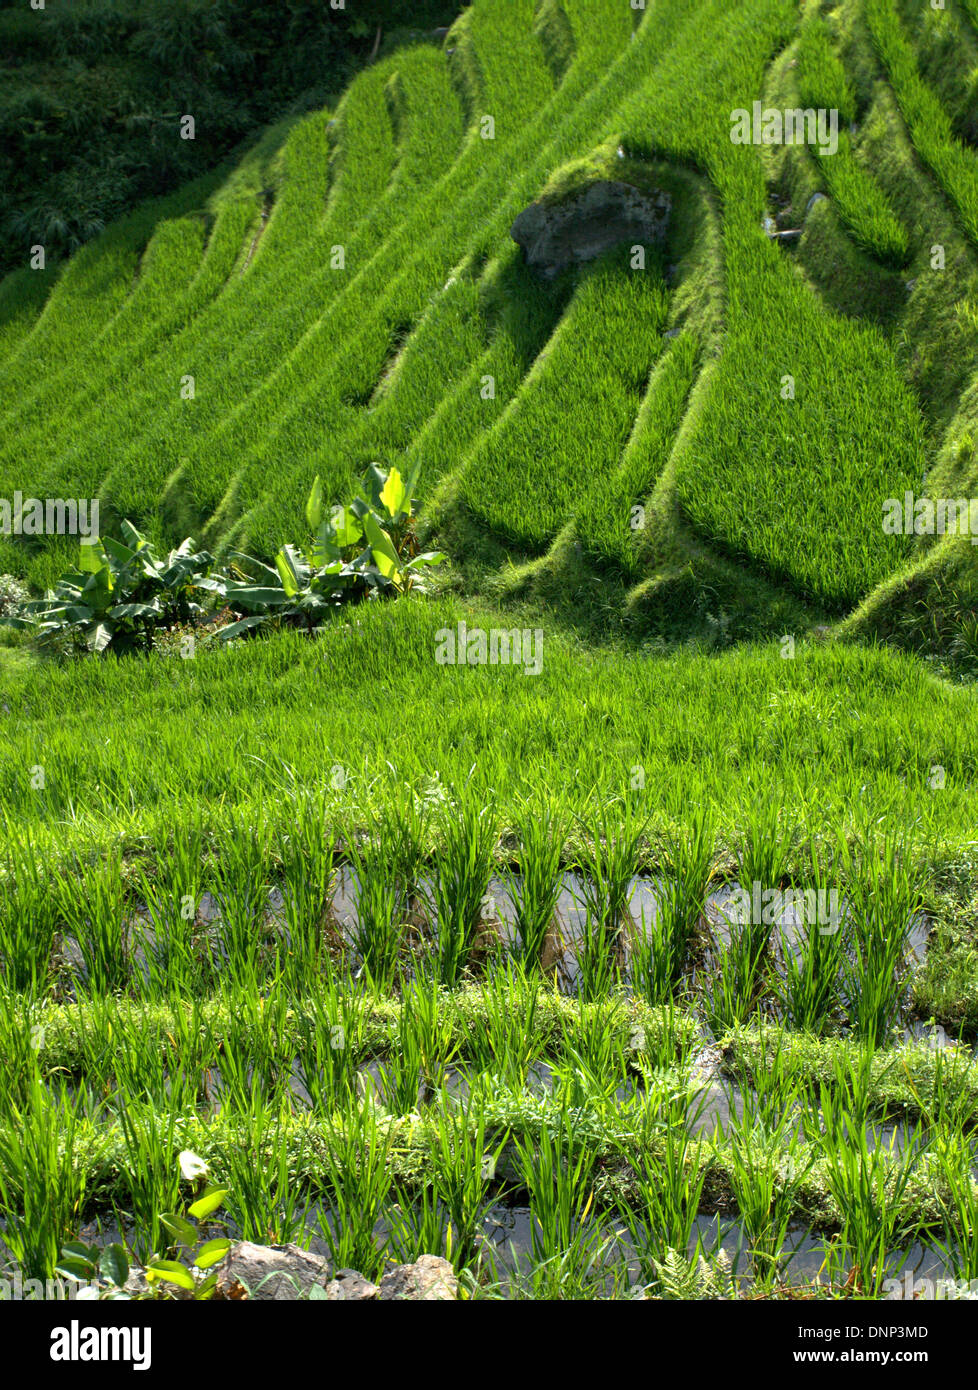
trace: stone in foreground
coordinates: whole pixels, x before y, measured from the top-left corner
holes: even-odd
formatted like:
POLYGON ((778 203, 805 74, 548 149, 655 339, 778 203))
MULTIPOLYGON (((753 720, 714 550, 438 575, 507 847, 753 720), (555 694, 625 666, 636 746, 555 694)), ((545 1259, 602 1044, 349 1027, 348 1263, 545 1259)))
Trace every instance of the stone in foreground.
POLYGON ((431 1255, 423 1255, 413 1264, 395 1266, 382 1277, 378 1296, 380 1301, 406 1300, 425 1301, 451 1301, 457 1298, 457 1280, 451 1264, 442 1258, 431 1255))
POLYGON ((232 1247, 219 1270, 215 1294, 218 1299, 236 1300, 247 1298, 253 1301, 289 1301, 308 1294, 314 1283, 325 1288, 331 1278, 327 1261, 293 1244, 265 1247, 242 1241, 232 1247))
POLYGON ((357 1271, 345 1268, 332 1272, 326 1260, 293 1244, 267 1247, 241 1241, 232 1247, 219 1269, 214 1297, 220 1300, 289 1301, 308 1297, 313 1286, 321 1287, 325 1301, 454 1301, 457 1297, 457 1279, 449 1262, 436 1256, 422 1255, 415 1264, 394 1266, 385 1273, 378 1287, 357 1271))

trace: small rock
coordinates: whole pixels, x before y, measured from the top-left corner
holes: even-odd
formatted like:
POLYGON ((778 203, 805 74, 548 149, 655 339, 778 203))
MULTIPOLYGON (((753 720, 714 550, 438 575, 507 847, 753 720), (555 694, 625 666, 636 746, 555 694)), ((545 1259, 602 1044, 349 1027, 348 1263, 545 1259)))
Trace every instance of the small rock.
POLYGON ((663 335, 664 339, 673 339, 679 336, 681 331, 680 327, 675 327, 666 331, 663 335))
POLYGON ((326 1260, 294 1244, 267 1247, 241 1241, 232 1247, 219 1269, 214 1298, 230 1300, 249 1299, 255 1301, 288 1301, 308 1292, 315 1283, 325 1288, 329 1281, 330 1273, 326 1260))
POLYGON ((810 213, 813 207, 820 201, 827 201, 827 195, 821 192, 815 192, 810 198, 806 206, 806 216, 810 213))
POLYGON ((326 1286, 325 1295, 327 1301, 369 1301, 377 1299, 379 1288, 356 1271, 342 1268, 326 1286))
POLYGON ((398 1266, 390 1270, 382 1277, 378 1296, 380 1301, 408 1300, 421 1301, 451 1301, 457 1299, 457 1281, 454 1271, 448 1261, 432 1255, 422 1255, 415 1264, 398 1266))
MULTIPOLYGON (((153 1296, 154 1290, 146 1278, 144 1270, 138 1266, 130 1267, 130 1271, 123 1287, 123 1292, 132 1299, 148 1299, 153 1296)), ((190 1292, 177 1289, 173 1286, 166 1286, 176 1294, 184 1294, 190 1292)))

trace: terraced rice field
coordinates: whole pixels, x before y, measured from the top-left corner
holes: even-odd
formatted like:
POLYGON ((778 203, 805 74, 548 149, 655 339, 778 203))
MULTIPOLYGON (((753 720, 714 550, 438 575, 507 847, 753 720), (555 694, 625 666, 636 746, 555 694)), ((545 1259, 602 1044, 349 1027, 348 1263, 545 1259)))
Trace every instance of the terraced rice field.
MULTIPOLYGON (((30 1277, 52 1277, 66 1241, 122 1237, 141 1263, 173 1245, 162 1218, 186 1195, 175 1155, 193 1150, 226 1192, 227 1230, 244 1241, 306 1244, 376 1280, 392 1260, 447 1257, 469 1298, 887 1297, 910 1269, 963 1285, 978 1279, 975 1037, 978 1030, 978 856, 975 827, 978 552, 969 535, 887 533, 887 499, 972 497, 978 472, 978 8, 968 0, 935 11, 907 0, 647 0, 473 0, 445 35, 385 44, 333 108, 282 120, 222 168, 134 212, 65 261, 0 282, 0 497, 98 498, 103 536, 125 518, 165 547, 191 535, 227 564, 242 550, 267 560, 301 530, 316 475, 328 502, 347 501, 371 461, 418 473, 421 537, 450 560, 432 597, 343 609, 312 639, 295 633, 136 658, 54 662, 12 633, 0 637, 0 1216, 8 1259, 30 1277), (619 246, 548 279, 531 273, 509 228, 535 199, 557 203, 599 180, 671 196, 665 244, 619 246), (752 107, 835 111, 838 146, 734 143, 732 114, 752 107), (540 634, 542 669, 435 660, 440 642, 459 629, 540 634), (808 910, 835 894, 831 924, 808 910)), ((72 538, 0 535, 0 570, 43 590, 77 557, 72 538)))

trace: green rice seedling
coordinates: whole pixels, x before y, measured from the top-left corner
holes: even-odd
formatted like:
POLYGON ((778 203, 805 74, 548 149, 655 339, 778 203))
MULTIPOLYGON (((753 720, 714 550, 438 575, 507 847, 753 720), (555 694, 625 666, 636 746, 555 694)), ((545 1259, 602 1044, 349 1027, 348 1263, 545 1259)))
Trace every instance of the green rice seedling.
POLYGON ((508 1276, 500 1273, 496 1251, 489 1252, 486 1261, 490 1271, 488 1284, 482 1284, 472 1296, 481 1298, 498 1298, 554 1302, 559 1300, 616 1299, 635 1296, 627 1262, 622 1256, 615 1260, 610 1257, 616 1246, 616 1234, 597 1234, 585 1220, 574 1229, 569 1246, 546 1260, 515 1261, 516 1267, 508 1276))
POLYGON ((187 1066, 178 1067, 176 1051, 158 1031, 137 1027, 131 1011, 121 1012, 116 1000, 92 1000, 92 1026, 86 1023, 84 1013, 78 1016, 83 1033, 84 1073, 86 1084, 94 1090, 100 1088, 109 1096, 115 1093, 144 1100, 162 1109, 171 1108, 178 1112, 193 1109, 197 1099, 199 1072, 187 1066))
POLYGON ((5 826, 5 832, 9 837, 0 869, 0 970, 7 988, 36 997, 43 991, 48 979, 58 924, 57 903, 29 832, 13 837, 9 826, 5 826))
POLYGON ((786 878, 795 846, 796 828, 783 814, 781 795, 772 787, 757 794, 746 810, 747 828, 736 850, 737 874, 740 889, 750 897, 751 905, 742 935, 745 956, 760 961, 766 955, 774 926, 774 914, 770 907, 762 907, 760 914, 755 914, 755 896, 777 889, 786 878), (761 920, 755 921, 754 916, 759 915, 761 920))
POLYGON ((150 992, 158 997, 177 985, 186 995, 199 993, 211 983, 205 976, 198 949, 196 921, 202 894, 202 881, 206 842, 202 820, 199 814, 174 824, 166 857, 159 862, 153 875, 142 867, 139 872, 139 892, 148 912, 152 938, 148 952, 150 992))
POLYGON ((729 942, 716 941, 711 980, 704 992, 704 1005, 708 1021, 716 1034, 743 1023, 756 1009, 767 982, 770 943, 776 914, 763 895, 778 890, 786 874, 794 842, 794 827, 782 820, 779 797, 772 790, 756 794, 747 810, 748 825, 737 851, 739 894, 733 914, 723 913, 729 929, 729 942))
POLYGON ((682 958, 676 948, 677 942, 666 914, 660 911, 647 922, 644 909, 632 943, 629 958, 629 978, 632 986, 642 998, 655 1007, 672 999, 676 980, 682 972, 682 958))
POLYGON ((843 977, 849 1016, 854 1032, 870 1046, 881 1046, 900 1017, 909 969, 906 957, 908 937, 913 918, 924 905, 919 879, 909 863, 909 847, 905 838, 890 836, 880 846, 863 837, 858 854, 848 845, 842 846, 846 897, 851 918, 851 954, 844 964, 843 977))
POLYGON ((328 1196, 328 1209, 317 1212, 317 1224, 336 1268, 354 1268, 369 1279, 378 1279, 384 1265, 384 1257, 375 1238, 375 1230, 384 1214, 392 1184, 391 1158, 395 1131, 380 1115, 369 1096, 359 1103, 355 1096, 347 1096, 343 1105, 324 1120, 324 1144, 320 1160, 320 1168, 328 1196))
POLYGON ((846 939, 841 929, 827 934, 815 922, 804 926, 804 937, 800 950, 783 931, 780 935, 783 970, 775 986, 775 992, 782 1008, 786 1022, 795 1029, 816 1034, 824 1033, 836 1018, 839 1008, 839 987, 846 956, 846 939))
POLYGON ((479 1256, 479 1235, 493 1200, 490 1191, 495 1182, 497 1163, 508 1138, 507 1131, 488 1137, 482 1094, 474 1087, 462 1103, 443 1091, 426 1117, 431 1125, 426 1173, 436 1198, 447 1218, 446 1255, 456 1267, 471 1266, 479 1256))
POLYGON ((802 1144, 795 1105, 795 1093, 789 1088, 780 1092, 777 1109, 745 1090, 742 1112, 732 1111, 727 1130, 730 1183, 740 1220, 749 1243, 752 1272, 760 1287, 770 1287, 785 1268, 784 1248, 800 1191, 816 1159, 818 1150, 802 1144))
POLYGON ((562 1105, 553 1125, 543 1125, 537 1134, 526 1138, 514 1137, 515 1156, 521 1183, 529 1195, 531 1219, 531 1252, 536 1265, 558 1259, 577 1243, 580 1250, 597 1248, 599 1241, 598 1231, 586 1225, 594 1203, 593 1189, 595 1156, 576 1136, 572 1119, 566 1107, 562 1105))
POLYGON ((639 847, 648 817, 640 821, 631 804, 600 800, 588 823, 577 817, 584 838, 575 864, 580 874, 585 914, 581 937, 576 948, 579 997, 590 1001, 601 997, 619 983, 624 962, 626 934, 630 923, 629 908, 630 887, 638 865, 639 847))
POLYGON ((39 1055, 45 1039, 44 1012, 29 994, 16 992, 0 986, 0 1053, 5 1059, 5 1066, 0 1072, 0 1115, 7 1115, 10 1104, 25 1105, 28 1101, 31 1082, 40 1074, 39 1055))
POLYGON ((171 1075, 185 1078, 195 1090, 197 1103, 207 1099, 207 1076, 217 1064, 219 1053, 213 1046, 213 1034, 208 1025, 208 1010, 199 998, 192 995, 188 1000, 178 993, 169 998, 169 1026, 166 1036, 171 1075))
POLYGON ((647 1075, 642 1107, 636 1109, 629 1137, 612 1137, 615 1151, 625 1167, 625 1177, 614 1198, 615 1212, 629 1238, 643 1283, 651 1283, 656 1277, 655 1263, 664 1259, 667 1249, 702 1251, 702 1236, 694 1233, 707 1172, 703 1157, 704 1137, 693 1138, 693 1128, 702 1113, 707 1097, 706 1087, 691 1085, 688 1077, 675 1071, 662 1070, 647 1075))
POLYGON ((460 796, 453 797, 442 817, 441 838, 426 896, 430 918, 435 932, 433 969, 439 982, 448 987, 457 985, 484 933, 484 906, 488 899, 497 835, 497 818, 494 804, 485 801, 483 792, 470 783, 460 796))
MULTIPOLYGON (((110 1096, 122 1087, 121 1077, 132 1074, 133 1055, 153 1051, 153 1039, 140 1029, 137 1035, 130 1018, 120 1015, 117 996, 94 996, 78 1009, 75 1019, 75 1041, 77 1049, 77 1059, 73 1068, 83 1079, 94 1096, 110 1096), (136 1034, 130 1047, 126 1046, 131 1033, 136 1034), (126 1057, 116 1057, 124 1048, 126 1057)), ((156 1097, 161 1104, 165 1104, 167 1075, 161 1050, 157 1049, 159 1055, 142 1058, 146 1067, 145 1090, 156 1097)), ((136 1095, 142 1094, 144 1087, 137 1082, 136 1095)))
POLYGON ((407 907, 402 880, 397 863, 389 858, 386 843, 369 840, 358 844, 354 833, 346 835, 347 853, 357 881, 355 892, 355 918, 352 930, 352 944, 367 976, 379 989, 393 986, 399 970, 407 907))
POLYGON ((363 990, 342 987, 335 978, 327 978, 311 993, 296 1002, 294 1017, 296 1042, 296 1074, 309 1097, 309 1102, 314 1112, 328 1110, 341 1103, 346 1095, 356 1091, 358 1062, 363 1054, 365 1022, 370 998, 363 990))
POLYGON ((650 924, 642 914, 641 928, 634 935, 630 959, 630 976, 634 987, 652 1005, 664 1004, 672 999, 688 962, 690 949, 706 910, 715 844, 715 828, 707 810, 700 804, 693 813, 684 832, 670 831, 666 838, 667 863, 664 874, 656 883, 657 910, 650 924))
POLYGON ((646 1120, 645 1097, 637 1081, 629 1079, 625 1071, 627 1064, 623 1047, 619 1049, 615 1064, 610 1071, 596 1070, 588 1059, 571 1050, 552 1066, 552 1087, 548 1105, 557 1107, 559 1113, 567 1112, 573 1118, 573 1131, 579 1142, 601 1141, 606 1129, 620 1131, 635 1127, 641 1129, 646 1120))
MULTIPOLYGON (((424 922, 424 901, 419 887, 430 835, 431 802, 408 785, 396 781, 375 812, 364 848, 369 862, 383 864, 383 871, 376 887, 370 890, 377 900, 377 908, 366 905, 368 914, 379 909, 381 926, 376 929, 376 946, 372 947, 367 939, 359 943, 360 952, 376 954, 379 964, 392 959, 396 965, 395 943, 398 951, 416 941, 424 922)), ((356 832, 352 825, 347 837, 351 858, 356 868, 356 832)))
POLYGON ((581 816, 576 816, 583 840, 575 863, 581 878, 581 890, 586 911, 596 930, 601 929, 618 948, 620 936, 629 921, 629 901, 631 884, 638 867, 639 848, 649 817, 640 819, 631 803, 599 800, 587 823, 581 816))
POLYGON ((919 1125, 909 1137, 902 1151, 897 1150, 895 1132, 887 1144, 870 1148, 866 1127, 866 1112, 852 1110, 831 1088, 821 1086, 822 1131, 821 1144, 826 1184, 842 1215, 842 1229, 836 1245, 836 1257, 846 1258, 854 1269, 857 1286, 866 1297, 878 1298, 884 1283, 899 1256, 900 1250, 913 1243, 920 1222, 910 1214, 905 1198, 919 1161, 920 1137, 919 1125))
POLYGON ((911 1063, 906 1061, 903 1068, 909 1090, 924 1125, 929 1130, 943 1129, 947 1134, 962 1134, 973 1126, 975 1118, 975 1101, 973 1084, 975 1076, 975 1058, 967 1046, 955 1045, 930 1049, 926 1043, 928 1050, 923 1055, 933 1062, 924 1068, 919 1080, 911 1063))
POLYGON ((557 905, 562 889, 561 863, 570 823, 568 814, 562 810, 553 811, 550 800, 540 797, 537 801, 524 803, 515 827, 520 841, 520 866, 518 872, 505 870, 506 891, 513 908, 521 958, 528 967, 540 968, 544 946, 553 926, 557 905))
POLYGON ((458 1050, 452 1019, 444 1007, 445 998, 436 981, 412 980, 404 987, 400 1013, 392 1038, 392 1049, 382 1068, 382 1084, 386 1104, 398 1115, 417 1111, 421 1097, 430 1095, 443 1088, 448 1067, 458 1050))
POLYGON ((920 1081, 915 1078, 909 1065, 904 1065, 910 1092, 921 1116, 921 1127, 928 1135, 927 1158, 937 1171, 933 1185, 940 1208, 938 1235, 928 1236, 942 1253, 947 1269, 956 1281, 969 1284, 978 1277, 978 1207, 973 1176, 976 1164, 974 1137, 974 1095, 969 1082, 973 1079, 975 1062, 970 1049, 947 1048, 934 1051, 932 1066, 920 1081))
MULTIPOLYGON (((597 1005, 579 998, 574 1013, 562 1015, 559 1024, 557 1061, 583 1065, 593 1075, 606 1078, 613 1077, 620 1083, 625 1080, 627 1073, 626 1048, 633 1038, 627 1003, 623 997, 605 994, 597 1005)), ((644 1036, 633 1041, 646 1043, 644 1036)))
POLYGON ((130 978, 130 935, 128 927, 129 897, 123 876, 121 851, 117 848, 100 861, 100 855, 93 855, 96 867, 84 863, 75 855, 70 871, 57 868, 53 886, 58 911, 65 933, 77 942, 80 953, 85 991, 92 995, 125 988, 130 978))
POLYGON ((973 1175, 976 1159, 973 1137, 956 1134, 952 1142, 939 1145, 937 1159, 941 1183, 939 1191, 940 1217, 940 1233, 934 1239, 951 1277, 958 1283, 970 1288, 978 1277, 978 1196, 973 1175))
POLYGON ((622 955, 619 935, 609 932, 604 914, 595 916, 590 905, 586 909, 580 939, 576 942, 574 951, 577 968, 576 991, 581 1002, 596 1002, 622 985, 622 955))
POLYGON ((227 1210, 241 1239, 272 1245, 302 1242, 309 1218, 310 1202, 293 1177, 294 1172, 304 1170, 309 1156, 304 1133, 293 1124, 288 1106, 282 1102, 268 1104, 257 1094, 246 1107, 235 1107, 235 1130, 218 1143, 221 1186, 228 1187, 227 1210))
POLYGON ((283 918, 286 939, 279 954, 284 953, 284 975, 297 991, 319 976, 328 962, 328 945, 336 945, 335 933, 331 929, 332 900, 336 877, 335 848, 322 799, 302 793, 296 799, 295 819, 286 831, 278 830, 277 849, 282 866, 283 918))
MULTIPOLYGON (((792 941, 783 927, 779 928, 781 970, 774 988, 786 1022, 794 1029, 815 1034, 822 1034, 834 1020, 840 1008, 840 984, 846 960, 849 926, 841 915, 824 923, 806 912, 802 928, 804 936, 800 946, 792 941)), ((813 846, 809 879, 818 903, 828 900, 830 891, 813 846)))
MULTIPOLYGON (((868 1123, 873 1107, 874 1090, 885 1077, 888 1067, 880 1068, 877 1062, 879 1054, 865 1044, 857 1049, 841 1048, 830 1053, 828 1078, 801 1072, 795 1078, 799 1084, 798 1097, 803 1131, 807 1140, 817 1144, 825 1132, 826 1120, 821 1107, 822 1091, 827 1084, 836 1099, 837 1109, 852 1117, 859 1117, 864 1125, 868 1123)), ((774 1104, 776 1092, 771 1091, 771 1099, 774 1104)), ((756 1076, 760 1068, 754 1068, 751 1074, 756 1076)))
POLYGON ((286 997, 273 983, 268 995, 254 995, 239 989, 222 989, 222 1013, 226 1019, 220 1040, 210 1032, 219 1055, 216 1071, 214 1094, 222 1109, 247 1111, 255 1099, 272 1106, 282 1103, 290 1085, 290 1074, 284 1049, 286 997))
POLYGON ((216 945, 219 955, 212 954, 219 974, 244 986, 256 983, 267 955, 266 947, 269 882, 266 826, 256 822, 247 824, 228 819, 217 840, 212 891, 219 911, 219 927, 216 945))
POLYGON ((145 1100, 119 1091, 108 1104, 117 1126, 125 1154, 120 1173, 120 1185, 124 1193, 124 1208, 115 1203, 115 1217, 121 1229, 132 1228, 131 1245, 139 1261, 144 1264, 165 1242, 161 1214, 175 1209, 179 1199, 180 1170, 174 1163, 174 1156, 182 1149, 179 1140, 181 1127, 195 1112, 189 1107, 181 1111, 175 1104, 145 1100))
POLYGON ((66 1082, 46 1083, 36 1074, 28 1079, 23 1098, 18 1104, 11 1098, 5 1107, 4 1123, 0 1127, 0 1214, 4 1229, 3 1240, 26 1278, 46 1279, 53 1276, 62 1247, 77 1228, 86 1192, 87 1168, 80 1151, 86 1104, 84 1095, 70 1096, 66 1082))
POLYGON ((717 942, 709 979, 704 987, 702 1001, 705 1017, 716 1038, 732 1028, 742 1025, 756 1012, 766 976, 766 941, 747 924, 731 924, 729 944, 717 942))
POLYGON ((535 975, 527 976, 523 965, 508 960, 493 972, 479 993, 479 1007, 471 1012, 460 1011, 460 1035, 459 1051, 477 1072, 483 1072, 499 1078, 505 1085, 520 1089, 525 1085, 529 1067, 542 1048, 536 1027, 539 999, 539 979, 535 975))
POLYGON ((395 783, 388 798, 383 801, 379 813, 379 832, 381 840, 386 846, 388 856, 395 869, 406 916, 414 918, 422 908, 419 883, 431 835, 432 803, 425 797, 418 794, 411 784, 395 783))
POLYGON ((388 1228, 387 1250, 403 1263, 413 1262, 425 1254, 438 1254, 451 1260, 453 1245, 451 1220, 432 1183, 424 1182, 417 1192, 397 1185, 393 1187, 393 1202, 384 1215, 388 1228))
POLYGON ((805 1084, 806 1074, 799 1058, 786 1043, 786 1035, 781 1025, 769 1023, 760 1017, 757 1022, 757 1033, 750 1036, 757 1046, 756 1060, 750 1062, 747 1056, 735 1054, 731 1062, 724 1063, 733 1081, 744 1093, 749 1093, 767 1123, 772 1124, 776 1122, 785 1108, 783 1097, 788 1096, 790 1105, 803 1105, 806 1100, 805 1084))

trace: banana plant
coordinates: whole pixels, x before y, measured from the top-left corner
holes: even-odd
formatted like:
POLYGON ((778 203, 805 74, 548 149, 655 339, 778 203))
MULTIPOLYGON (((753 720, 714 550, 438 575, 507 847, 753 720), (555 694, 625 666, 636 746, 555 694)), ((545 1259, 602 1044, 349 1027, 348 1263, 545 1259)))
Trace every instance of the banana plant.
POLYGON ((209 553, 196 550, 190 537, 164 558, 157 556, 150 542, 128 521, 121 522, 122 542, 108 537, 94 544, 81 544, 78 567, 64 576, 42 599, 25 604, 12 625, 35 629, 42 645, 67 637, 91 653, 102 654, 111 647, 117 651, 150 649, 154 628, 196 621, 203 612, 206 596, 225 596, 225 580, 211 572, 214 561, 209 553))
POLYGON ((274 568, 238 551, 233 555, 261 577, 249 578, 244 570, 239 570, 241 579, 227 583, 228 603, 249 613, 219 632, 222 642, 270 622, 303 626, 312 633, 332 608, 340 604, 426 591, 422 570, 445 560, 441 552, 420 552, 415 533, 416 503, 413 496, 418 472, 417 464, 406 482, 395 467, 387 471, 372 463, 363 480, 363 492, 348 505, 337 504, 327 512, 320 476, 316 476, 306 506, 306 519, 314 538, 304 549, 288 543, 275 556, 274 568))

